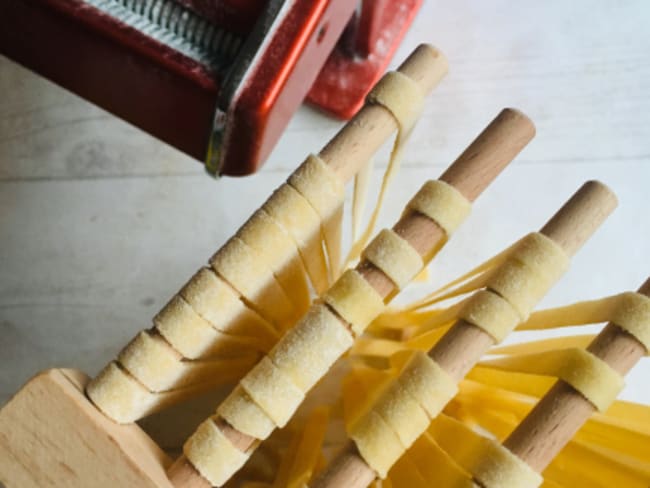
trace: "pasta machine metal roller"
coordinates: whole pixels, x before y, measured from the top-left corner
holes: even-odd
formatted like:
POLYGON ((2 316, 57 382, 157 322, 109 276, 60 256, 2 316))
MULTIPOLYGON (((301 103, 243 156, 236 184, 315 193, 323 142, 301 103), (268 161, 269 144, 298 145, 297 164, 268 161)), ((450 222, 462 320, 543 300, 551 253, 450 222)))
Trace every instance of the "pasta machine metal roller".
POLYGON ((379 78, 423 0, 364 0, 360 3, 344 0, 14 0, 0 3, 0 52, 204 163, 211 174, 244 175, 254 172, 263 164, 297 107, 305 99, 336 117, 350 118, 362 104, 365 94, 379 78))

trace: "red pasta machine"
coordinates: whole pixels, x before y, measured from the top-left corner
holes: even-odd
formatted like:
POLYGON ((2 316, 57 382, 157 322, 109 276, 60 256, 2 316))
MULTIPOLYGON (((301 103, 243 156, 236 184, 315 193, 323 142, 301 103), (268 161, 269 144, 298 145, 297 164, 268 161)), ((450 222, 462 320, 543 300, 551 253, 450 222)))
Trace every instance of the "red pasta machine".
POLYGON ((423 0, 270 0, 4 0, 0 2, 0 52, 205 163, 212 174, 243 175, 256 171, 264 162, 299 104, 306 99, 330 114, 349 119, 362 104, 364 96, 381 75, 423 0))

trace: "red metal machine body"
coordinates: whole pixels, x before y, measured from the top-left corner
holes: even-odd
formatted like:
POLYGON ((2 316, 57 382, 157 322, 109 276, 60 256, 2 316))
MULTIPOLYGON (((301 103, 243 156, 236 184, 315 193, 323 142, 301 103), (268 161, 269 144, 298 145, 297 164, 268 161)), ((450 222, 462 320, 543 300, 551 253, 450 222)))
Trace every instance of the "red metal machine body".
POLYGON ((256 171, 266 159, 299 104, 305 99, 334 115, 347 119, 357 111, 368 89, 382 73, 423 0, 363 0, 361 7, 349 0, 13 0, 0 2, 0 52, 203 162, 213 174, 244 175, 256 171))

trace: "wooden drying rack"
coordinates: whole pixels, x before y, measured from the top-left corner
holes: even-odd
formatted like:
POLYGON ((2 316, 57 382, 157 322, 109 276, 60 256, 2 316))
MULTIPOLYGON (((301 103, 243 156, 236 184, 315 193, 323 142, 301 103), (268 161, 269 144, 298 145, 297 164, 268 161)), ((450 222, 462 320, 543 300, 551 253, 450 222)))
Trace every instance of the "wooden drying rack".
MULTIPOLYGON (((471 201, 475 200, 535 135, 534 125, 524 114, 512 109, 505 109, 495 119, 459 157, 440 178, 456 188, 471 201)), ((401 218, 392 229, 403 238, 427 261, 445 242, 447 233, 430 219, 416 212, 410 212, 401 218)), ((335 169, 338 176, 344 181, 352 177, 370 156, 366 145, 354 143, 349 137, 347 125, 319 155, 335 169), (344 158, 348 158, 347 164, 339 164, 344 158)), ((369 105, 370 115, 364 110, 349 124, 361 139, 366 127, 370 132, 373 146, 383 140, 388 126, 375 122, 380 113, 393 119, 385 108, 369 105)), ((424 48, 416 52, 399 69, 427 89, 434 78, 423 73, 436 74, 435 79, 439 79, 444 71, 440 68, 432 70, 423 68, 440 64, 427 61, 428 53, 424 48)), ((189 488, 209 488, 210 484, 202 477, 185 457, 181 456, 174 464, 168 474, 174 486, 189 488)), ((371 263, 362 260, 355 269, 374 287, 384 299, 390 299, 399 291, 391 279, 371 263)), ((238 431, 222 420, 218 420, 217 425, 236 447, 245 452, 253 447, 258 440, 238 431)), ((394 120, 390 129, 394 130, 394 120)), ((341 319, 345 327, 349 326, 341 319)))
MULTIPOLYGON (((559 381, 534 410, 505 443, 506 447, 536 470, 542 471, 594 411, 593 405, 566 383, 559 381)), ((560 245, 569 256, 575 254, 617 206, 617 199, 608 188, 598 182, 590 181, 585 184, 549 221, 540 231, 560 245)), ((428 354, 458 383, 494 344, 494 339, 483 330, 459 319, 428 354)), ((354 488, 366 487, 375 479, 376 474, 361 457, 353 443, 349 443, 313 484, 311 488, 331 488, 343 486, 354 488)), ((645 352, 644 347, 621 329, 610 324, 610 328, 595 339, 589 350, 613 366, 622 374, 626 373, 645 352), (628 369, 620 367, 623 362, 628 369), (633 347, 634 354, 629 353, 633 347)), ((642 291, 650 292, 650 281, 642 291)))
MULTIPOLYGON (((39 374, 24 386, 0 412, 0 478, 7 480, 8 486, 136 486, 146 488, 203 487, 210 486, 183 457, 174 463, 138 425, 118 425, 99 412, 83 393, 89 378, 77 370, 53 369, 39 374)), ((455 187, 470 200, 474 200, 534 136, 534 126, 526 116, 515 110, 505 109, 439 178, 455 187)), ((591 404, 565 384, 558 383, 504 444, 538 471, 554 456, 557 443, 566 442, 592 411, 591 404), (544 432, 541 437, 530 432, 544 432)), ((398 126, 390 111, 378 105, 366 105, 318 154, 333 168, 342 181, 349 181, 398 126)), ((570 254, 574 253, 595 230, 616 205, 615 197, 602 185, 590 181, 543 227, 542 232, 556 241, 570 254)), ((429 353, 455 380, 460 380, 494 342, 482 330, 461 321, 429 353)), ((624 374, 644 352, 640 343, 610 324, 589 349, 624 374)), ((376 476, 352 446, 348 446, 313 486, 367 486, 376 476)), ((394 226, 394 230, 408 241, 426 259, 445 241, 445 233, 432 221, 416 213, 408 213, 394 226)), ((421 46, 399 67, 428 94, 446 73, 446 60, 429 46, 421 46)), ((357 269, 384 298, 396 294, 393 283, 381 270, 363 261, 357 269)), ((224 424, 222 428, 233 442, 244 451, 254 440, 224 424)), ((650 292, 650 280, 641 291, 650 292)))
MULTIPOLYGON (((44 485, 74 487, 101 486, 136 486, 144 488, 170 488, 174 486, 166 473, 174 463, 153 440, 137 425, 118 425, 103 415, 83 394, 90 379, 80 371, 68 369, 53 369, 41 373, 28 382, 0 412, 0 479, 5 480, 9 487, 38 486, 44 485)), ((389 111, 379 105, 366 105, 319 153, 320 157, 333 168, 342 181, 348 182, 398 127, 395 119, 389 111)), ((408 57, 399 69, 418 83, 424 93, 429 93, 448 71, 445 57, 431 46, 421 45, 408 57)), ((188 468, 173 476, 181 476, 175 481, 182 486, 209 486, 193 469, 188 468)), ((230 436, 234 439, 239 436, 238 446, 250 440, 231 429, 230 436)), ((375 279, 386 287, 387 278, 375 272, 375 279)), ((467 181, 468 188, 474 188, 477 183, 474 177, 467 181)), ((462 179, 458 172, 451 176, 457 180, 462 179)))

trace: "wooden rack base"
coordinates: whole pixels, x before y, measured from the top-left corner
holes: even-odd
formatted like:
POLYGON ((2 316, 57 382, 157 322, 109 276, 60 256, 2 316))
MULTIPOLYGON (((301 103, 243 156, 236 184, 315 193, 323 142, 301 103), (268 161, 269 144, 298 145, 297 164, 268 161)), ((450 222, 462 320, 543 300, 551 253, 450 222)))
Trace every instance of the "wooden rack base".
POLYGON ((93 486, 137 487, 142 488, 173 488, 165 473, 172 461, 138 425, 119 425, 106 418, 82 393, 89 378, 80 371, 68 369, 52 369, 40 373, 28 382, 0 411, 0 486, 4 483, 7 488, 62 486, 69 488, 86 488, 93 486))

